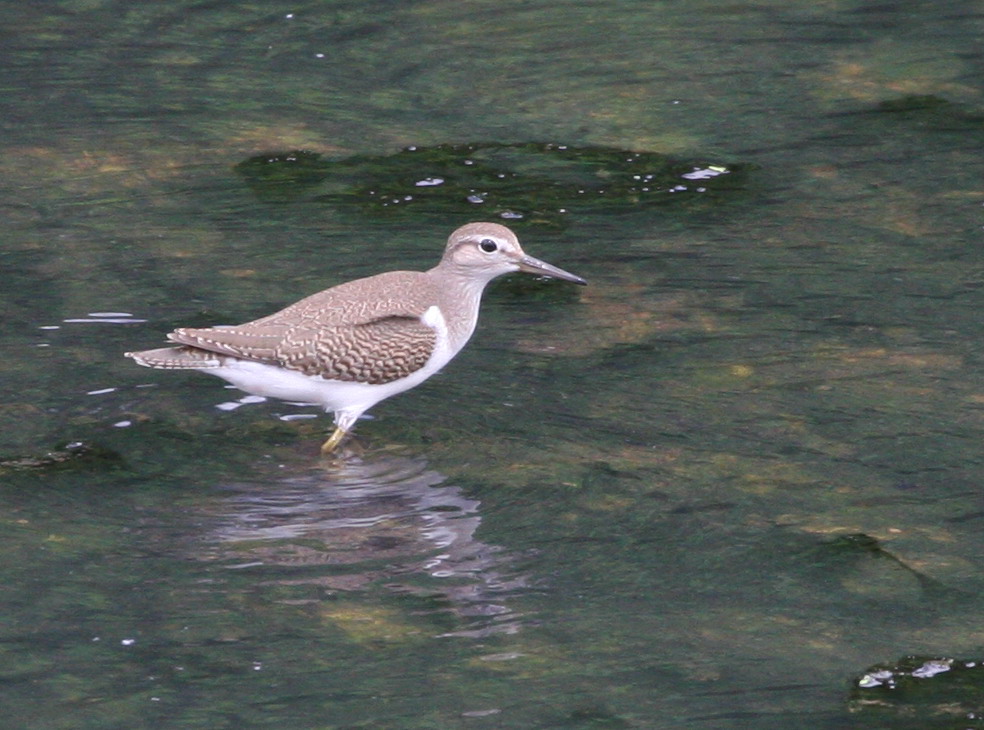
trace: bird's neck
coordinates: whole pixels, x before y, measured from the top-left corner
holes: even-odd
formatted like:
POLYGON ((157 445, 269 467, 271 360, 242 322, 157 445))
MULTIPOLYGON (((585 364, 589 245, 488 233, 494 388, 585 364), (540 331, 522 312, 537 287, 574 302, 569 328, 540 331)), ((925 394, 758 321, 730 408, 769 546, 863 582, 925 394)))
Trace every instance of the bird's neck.
POLYGON ((467 342, 476 327, 482 295, 490 279, 475 276, 473 271, 462 271, 453 266, 437 266, 427 273, 433 277, 440 299, 440 307, 445 317, 452 346, 457 351, 467 342))

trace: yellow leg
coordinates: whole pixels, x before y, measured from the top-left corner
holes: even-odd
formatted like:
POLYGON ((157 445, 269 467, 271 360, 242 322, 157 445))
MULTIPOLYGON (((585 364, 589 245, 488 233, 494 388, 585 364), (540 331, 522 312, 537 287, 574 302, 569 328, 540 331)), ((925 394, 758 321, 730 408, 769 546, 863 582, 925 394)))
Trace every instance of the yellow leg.
POLYGON ((347 434, 347 431, 340 426, 337 426, 330 438, 323 443, 321 447, 321 454, 326 455, 332 453, 338 446, 347 434))

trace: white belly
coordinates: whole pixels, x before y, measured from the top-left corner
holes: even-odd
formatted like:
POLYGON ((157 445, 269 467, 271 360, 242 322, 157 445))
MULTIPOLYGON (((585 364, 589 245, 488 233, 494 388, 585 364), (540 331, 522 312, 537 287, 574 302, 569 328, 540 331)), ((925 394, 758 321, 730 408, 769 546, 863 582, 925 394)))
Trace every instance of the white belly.
POLYGON ((203 372, 220 377, 241 390, 255 395, 318 405, 331 412, 354 410, 363 411, 382 400, 419 385, 438 370, 425 366, 404 379, 382 384, 370 384, 326 379, 253 361, 236 360, 223 367, 215 368, 202 368, 203 372))

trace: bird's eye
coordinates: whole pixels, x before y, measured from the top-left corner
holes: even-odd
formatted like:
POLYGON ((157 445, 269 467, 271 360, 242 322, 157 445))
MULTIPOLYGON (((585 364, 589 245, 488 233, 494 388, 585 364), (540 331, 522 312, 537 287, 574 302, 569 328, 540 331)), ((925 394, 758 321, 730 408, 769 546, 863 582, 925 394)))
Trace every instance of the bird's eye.
POLYGON ((490 239, 484 239, 480 241, 479 245, 482 251, 489 253, 495 252, 498 248, 497 244, 494 240, 490 239))

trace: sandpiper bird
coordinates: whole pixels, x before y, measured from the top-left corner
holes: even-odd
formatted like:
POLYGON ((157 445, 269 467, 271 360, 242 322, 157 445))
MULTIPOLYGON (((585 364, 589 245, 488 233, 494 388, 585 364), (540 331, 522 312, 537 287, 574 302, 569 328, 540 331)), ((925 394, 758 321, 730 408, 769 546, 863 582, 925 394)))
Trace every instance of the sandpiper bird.
POLYGON ((450 235, 440 264, 425 272, 393 271, 345 283, 307 297, 274 314, 241 325, 176 329, 167 338, 180 346, 125 353, 141 365, 153 368, 199 370, 222 378, 242 390, 256 395, 319 405, 334 413, 335 431, 320 449, 327 454, 334 450, 365 411, 386 398, 415 387, 440 370, 464 347, 475 329, 483 290, 490 281, 503 274, 518 271, 586 284, 584 279, 524 253, 515 234, 503 225, 477 221, 458 228, 450 235))

